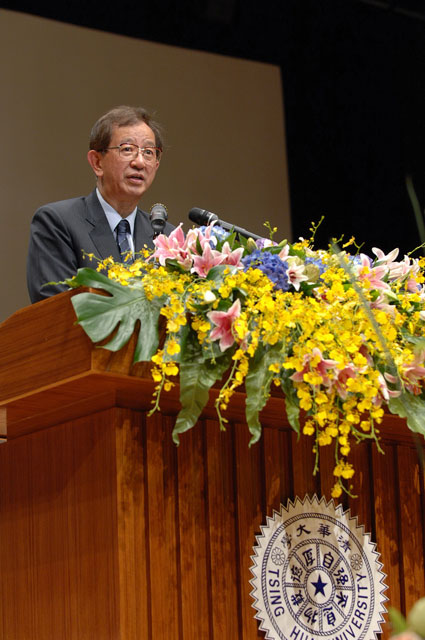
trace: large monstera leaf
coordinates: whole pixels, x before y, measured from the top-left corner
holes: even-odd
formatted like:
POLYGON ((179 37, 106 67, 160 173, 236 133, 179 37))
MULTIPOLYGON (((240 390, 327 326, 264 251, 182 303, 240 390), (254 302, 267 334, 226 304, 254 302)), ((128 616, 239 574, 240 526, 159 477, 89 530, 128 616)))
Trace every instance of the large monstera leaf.
POLYGON ((209 361, 193 361, 180 364, 180 397, 181 409, 178 414, 172 434, 173 440, 178 446, 179 443, 179 435, 192 428, 196 423, 209 398, 209 392, 211 388, 216 381, 221 379, 227 369, 229 368, 231 359, 229 354, 216 361, 214 365, 209 361))
POLYGON ((72 279, 72 286, 83 286, 102 290, 111 295, 104 295, 96 293, 84 292, 73 296, 72 301, 78 322, 93 342, 97 343, 107 339, 118 328, 112 338, 101 347, 113 351, 118 351, 127 343, 134 332, 136 323, 140 319, 140 327, 133 362, 148 361, 158 348, 158 321, 162 300, 158 299, 153 302, 147 299, 142 288, 136 288, 125 286, 108 278, 104 275, 90 268, 83 268, 78 271, 77 276, 72 279))
POLYGON ((394 414, 402 418, 406 418, 408 427, 415 433, 421 434, 425 437, 425 406, 424 399, 419 396, 415 396, 404 392, 398 397, 390 399, 388 403, 389 410, 394 414))

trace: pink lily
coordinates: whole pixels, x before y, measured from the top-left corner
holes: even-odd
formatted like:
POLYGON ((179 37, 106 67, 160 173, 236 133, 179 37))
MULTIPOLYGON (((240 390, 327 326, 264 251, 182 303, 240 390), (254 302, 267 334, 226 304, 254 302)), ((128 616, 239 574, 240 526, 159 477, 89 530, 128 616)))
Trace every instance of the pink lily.
POLYGON ((182 227, 181 223, 177 228, 172 231, 169 236, 161 234, 154 240, 155 250, 151 256, 152 259, 158 259, 161 265, 165 266, 167 258, 176 260, 185 270, 189 270, 192 265, 192 257, 187 248, 187 242, 182 227))
POLYGON ((283 261, 285 261, 289 254, 289 244, 286 244, 280 252, 279 251, 278 257, 283 261))
POLYGON ((401 279, 409 275, 412 276, 416 275, 420 268, 417 260, 412 260, 407 256, 405 255, 403 260, 399 262, 395 262, 395 258, 398 256, 399 250, 398 248, 392 250, 389 254, 385 255, 380 249, 372 248, 373 253, 377 256, 378 260, 376 265, 381 265, 385 264, 388 268, 389 278, 391 281, 401 279))
POLYGON ((402 394, 400 389, 396 389, 390 390, 386 384, 388 382, 391 384, 400 386, 399 383, 399 379, 393 375, 388 372, 384 372, 384 376, 386 391, 388 398, 386 397, 385 393, 382 393, 381 377, 379 377, 379 381, 381 386, 381 392, 385 399, 387 400, 392 397, 398 397, 402 394))
POLYGON ((388 388, 387 384, 387 380, 391 382, 392 380, 397 381, 397 379, 392 376, 391 377, 388 373, 383 376, 380 372, 378 375, 378 381, 381 395, 387 403, 391 397, 396 397, 400 396, 401 392, 400 390, 392 390, 388 388))
POLYGON ((393 249, 389 254, 385 255, 383 251, 379 248, 373 247, 372 252, 377 256, 378 260, 378 264, 386 263, 385 264, 393 263, 395 259, 398 255, 399 253, 399 249, 397 248, 393 249))
POLYGON ((198 254, 198 242, 201 247, 203 251, 206 245, 211 246, 211 239, 214 243, 214 236, 212 235, 212 231, 213 225, 209 225, 203 233, 200 228, 190 229, 187 235, 187 242, 188 248, 191 253, 198 254))
POLYGON ((316 347, 311 351, 313 352, 304 355, 303 363, 304 365, 302 371, 298 371, 291 375, 290 379, 296 382, 303 382, 304 378, 304 374, 314 370, 321 376, 323 385, 329 387, 333 384, 327 373, 327 369, 335 369, 338 363, 334 360, 328 359, 324 359, 320 350, 316 347), (320 360, 313 368, 310 363, 312 358, 316 358, 318 356, 320 360))
POLYGON ((223 244, 222 251, 223 260, 222 264, 224 264, 238 267, 243 256, 244 251, 243 247, 238 248, 232 251, 228 242, 227 241, 223 244))
POLYGON ((212 331, 210 335, 210 340, 220 340, 219 345, 221 351, 224 351, 235 343, 234 335, 232 330, 235 319, 241 314, 241 306, 238 298, 227 311, 212 311, 206 314, 207 316, 216 327, 212 331))
POLYGON ((409 278, 406 285, 407 289, 409 292, 414 293, 418 292, 420 287, 417 281, 413 278, 409 278))
POLYGON ((358 370, 354 365, 350 363, 341 370, 338 371, 334 382, 334 386, 342 400, 345 400, 348 394, 348 390, 346 385, 348 378, 355 378, 358 372, 358 370))
POLYGON ((389 269, 389 276, 391 280, 399 280, 404 278, 412 272, 413 265, 408 257, 409 256, 405 256, 404 260, 400 262, 394 262, 388 265, 389 269))
POLYGON ((366 280, 370 282, 371 289, 382 290, 390 290, 389 285, 382 280, 388 274, 388 266, 384 264, 376 267, 371 267, 369 258, 364 254, 360 254, 360 265, 358 265, 358 276, 359 280, 366 280))
POLYGON ((376 300, 371 302, 370 304, 371 308, 375 308, 384 311, 390 315, 393 316, 395 315, 395 307, 387 302, 387 298, 385 298, 381 293, 376 299, 376 300))
POLYGON ((201 277, 205 278, 210 270, 215 266, 220 265, 223 261, 223 257, 221 253, 215 250, 212 250, 209 244, 206 244, 203 249, 203 253, 201 256, 197 255, 193 255, 193 266, 191 271, 197 273, 201 277))
POLYGON ((423 365, 424 363, 424 351, 416 355, 414 359, 413 363, 406 365, 402 367, 402 378, 407 382, 406 387, 408 391, 416 395, 420 394, 422 392, 422 388, 419 383, 424 380, 425 376, 425 369, 423 365))

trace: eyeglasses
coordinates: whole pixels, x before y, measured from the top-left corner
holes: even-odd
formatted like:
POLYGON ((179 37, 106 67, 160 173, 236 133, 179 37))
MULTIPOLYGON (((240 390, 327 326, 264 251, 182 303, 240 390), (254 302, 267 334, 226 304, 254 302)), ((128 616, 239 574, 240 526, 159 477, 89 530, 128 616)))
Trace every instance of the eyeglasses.
POLYGON ((138 145, 130 143, 123 143, 118 146, 109 147, 103 150, 104 151, 115 149, 118 149, 120 156, 128 160, 132 160, 137 158, 140 152, 142 154, 144 161, 148 164, 152 164, 156 161, 160 160, 162 150, 158 147, 139 147, 138 145))

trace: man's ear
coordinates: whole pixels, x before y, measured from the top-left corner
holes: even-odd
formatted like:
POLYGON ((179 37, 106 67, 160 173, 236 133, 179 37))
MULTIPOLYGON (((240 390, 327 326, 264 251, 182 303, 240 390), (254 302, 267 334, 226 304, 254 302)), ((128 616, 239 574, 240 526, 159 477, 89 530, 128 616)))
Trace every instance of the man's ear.
POLYGON ((94 150, 89 150, 87 154, 87 159, 94 172, 97 177, 101 177, 103 175, 102 162, 102 157, 103 159, 102 153, 94 150))

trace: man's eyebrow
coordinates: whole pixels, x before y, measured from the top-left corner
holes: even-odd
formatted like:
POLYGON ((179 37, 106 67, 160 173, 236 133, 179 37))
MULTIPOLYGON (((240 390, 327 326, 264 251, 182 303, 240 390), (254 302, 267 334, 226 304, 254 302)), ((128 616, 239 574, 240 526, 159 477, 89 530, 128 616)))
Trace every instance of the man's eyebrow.
MULTIPOLYGON (((138 145, 137 141, 133 137, 129 136, 124 138, 123 138, 119 144, 130 143, 138 145)), ((145 140, 142 143, 141 147, 145 146, 152 147, 156 147, 156 142, 149 138, 145 140)))

